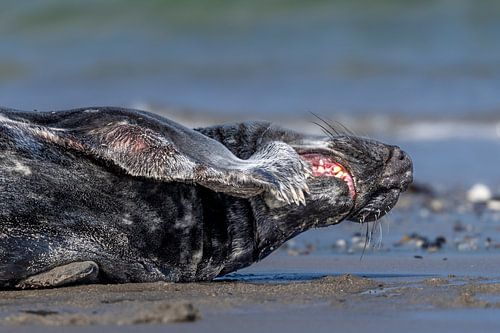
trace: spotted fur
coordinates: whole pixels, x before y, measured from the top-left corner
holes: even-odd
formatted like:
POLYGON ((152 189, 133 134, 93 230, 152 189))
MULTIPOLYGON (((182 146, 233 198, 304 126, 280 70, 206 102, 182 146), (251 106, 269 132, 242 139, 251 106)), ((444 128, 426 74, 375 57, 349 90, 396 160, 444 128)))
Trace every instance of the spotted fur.
POLYGON ((380 217, 393 206, 399 194, 411 182, 411 161, 399 148, 351 136, 308 136, 263 122, 230 124, 192 130, 157 115, 141 111, 116 108, 86 108, 56 112, 25 112, 0 108, 0 287, 26 286, 27 278, 75 262, 95 262, 99 270, 97 281, 115 282, 178 281, 210 280, 261 260, 288 239, 310 228, 331 225, 346 219, 367 221, 380 217), (331 155, 348 168, 356 180, 357 196, 353 199, 342 180, 311 177, 309 166, 299 155, 312 151, 331 155))

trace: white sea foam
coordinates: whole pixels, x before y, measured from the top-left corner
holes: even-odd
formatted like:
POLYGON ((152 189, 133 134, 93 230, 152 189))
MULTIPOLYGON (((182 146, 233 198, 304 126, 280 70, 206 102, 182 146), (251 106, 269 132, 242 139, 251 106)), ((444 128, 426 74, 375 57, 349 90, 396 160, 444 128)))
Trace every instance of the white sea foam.
POLYGON ((500 122, 486 123, 471 123, 451 121, 447 122, 418 121, 418 122, 403 125, 395 129, 395 133, 398 138, 402 138, 408 140, 413 140, 417 141, 422 140, 441 140, 457 138, 464 139, 477 139, 500 140, 500 122))

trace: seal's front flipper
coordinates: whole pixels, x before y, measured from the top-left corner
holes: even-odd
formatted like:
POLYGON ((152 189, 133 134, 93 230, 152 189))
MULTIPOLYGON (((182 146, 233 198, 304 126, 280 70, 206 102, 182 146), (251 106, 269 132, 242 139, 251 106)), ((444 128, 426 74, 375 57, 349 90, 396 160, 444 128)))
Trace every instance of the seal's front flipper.
POLYGON ((248 159, 240 159, 219 142, 200 133, 166 120, 159 124, 150 119, 149 122, 129 120, 115 119, 109 123, 72 130, 74 135, 91 154, 112 162, 125 170, 131 175, 158 179, 166 181, 193 182, 209 188, 215 191, 245 198, 267 193, 286 203, 305 204, 304 193, 308 192, 306 183, 309 167, 290 146, 283 142, 275 141, 262 146, 248 159))
POLYGON ((38 124, 17 121, 18 126, 24 126, 26 131, 36 137, 44 143, 61 145, 68 149, 76 150, 94 159, 103 160, 108 164, 117 166, 130 175, 155 179, 170 182, 196 183, 216 191, 244 198, 256 196, 264 193, 286 203, 305 203, 304 194, 307 190, 306 182, 308 166, 288 144, 279 141, 271 142, 258 147, 252 156, 247 159, 240 159, 221 143, 205 135, 159 116, 143 112, 118 109, 99 109, 75 110, 62 113, 39 115, 38 124))
POLYGON ((19 282, 15 287, 23 289, 57 287, 76 284, 84 284, 96 282, 99 271, 98 265, 92 261, 85 261, 81 262, 75 262, 56 267, 48 271, 31 276, 19 282))
POLYGON ((305 193, 309 192, 306 180, 311 174, 309 165, 298 156, 294 149, 284 142, 274 141, 261 147, 247 160, 232 161, 231 165, 227 166, 222 163, 219 168, 207 169, 196 181, 202 185, 217 191, 240 197, 252 197, 263 193, 287 204, 305 204, 305 193))
POLYGON ((302 160, 293 148, 284 142, 272 141, 259 149, 249 160, 256 162, 258 169, 272 176, 272 181, 265 186, 266 191, 277 199, 284 202, 289 203, 301 204, 306 205, 304 193, 309 193, 306 179, 312 175, 311 167, 306 161, 302 160))

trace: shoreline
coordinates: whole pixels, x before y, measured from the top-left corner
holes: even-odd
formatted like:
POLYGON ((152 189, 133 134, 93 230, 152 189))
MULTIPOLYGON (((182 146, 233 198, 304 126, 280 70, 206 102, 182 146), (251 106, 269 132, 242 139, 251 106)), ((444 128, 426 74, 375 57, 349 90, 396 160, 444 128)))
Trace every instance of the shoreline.
POLYGON ((109 332, 121 332, 125 329, 138 329, 142 331, 177 330, 204 331, 208 330, 248 332, 265 329, 280 329, 289 332, 300 331, 310 324, 317 331, 331 331, 332 325, 347 332, 370 328, 374 324, 391 332, 406 326, 408 332, 419 332, 433 322, 443 324, 442 317, 457 311, 465 313, 465 317, 453 322, 448 322, 446 327, 461 331, 464 325, 474 324, 477 330, 500 324, 500 318, 490 319, 491 310, 500 307, 500 275, 494 267, 500 259, 500 254, 482 255, 451 255, 446 262, 439 256, 429 256, 422 260, 401 256, 367 256, 361 261, 350 255, 293 257, 275 255, 251 267, 238 272, 239 280, 180 284, 159 282, 155 283, 110 285, 92 285, 50 289, 0 292, 0 330, 40 332, 50 331, 55 326, 68 326, 77 331, 98 332, 101 325, 106 325, 109 332), (266 275, 302 274, 307 277, 299 282, 285 282, 278 280, 259 281, 259 277, 266 275), (465 320, 467 313, 474 313, 474 319, 489 318, 482 326, 465 320), (312 276, 325 267, 330 268, 324 277, 307 278, 308 273, 312 276), (423 325, 411 326, 418 317, 427 319, 423 325))

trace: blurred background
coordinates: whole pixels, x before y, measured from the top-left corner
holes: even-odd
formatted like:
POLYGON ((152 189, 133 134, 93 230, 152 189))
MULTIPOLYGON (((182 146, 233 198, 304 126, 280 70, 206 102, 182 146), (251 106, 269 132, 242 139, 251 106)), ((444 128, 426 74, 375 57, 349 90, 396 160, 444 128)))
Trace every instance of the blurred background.
MULTIPOLYGON (((454 194, 465 200, 467 191, 475 184, 483 183, 489 191, 488 201, 498 195, 500 182, 500 2, 495 0, 357 0, 304 0, 118 1, 35 0, 31 1, 1 0, 0 5, 0 105, 20 109, 54 110, 85 106, 113 105, 140 108, 164 114, 191 126, 249 119, 267 119, 289 127, 320 133, 319 129, 310 123, 311 112, 342 123, 356 133, 401 145, 414 158, 416 180, 430 197, 421 200, 428 202, 454 194)), ((450 214, 457 214, 458 204, 443 202, 429 208, 449 207, 450 214)), ((430 219, 418 209, 414 216, 430 219)))

